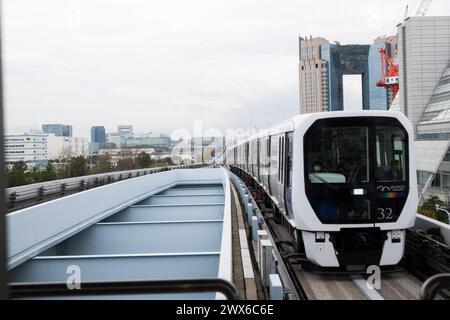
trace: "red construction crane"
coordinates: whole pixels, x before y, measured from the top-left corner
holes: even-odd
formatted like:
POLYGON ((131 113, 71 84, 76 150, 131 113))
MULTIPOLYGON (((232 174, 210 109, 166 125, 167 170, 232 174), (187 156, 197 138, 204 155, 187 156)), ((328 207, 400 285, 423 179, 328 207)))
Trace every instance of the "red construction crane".
MULTIPOLYGON (((395 98, 398 92, 399 88, 399 77, 398 66, 391 58, 385 49, 383 48, 379 50, 381 58, 381 63, 382 79, 377 82, 376 86, 385 88, 391 92, 391 101, 395 98)), ((432 0, 420 0, 420 2, 416 4, 417 8, 414 16, 425 16, 431 4, 432 0)), ((408 11, 411 4, 411 0, 408 0, 407 3, 404 18, 404 20, 408 18, 408 11)))
POLYGON ((399 78, 398 67, 390 57, 385 49, 381 48, 379 51, 381 58, 381 62, 382 80, 378 81, 377 84, 378 87, 384 87, 391 92, 392 96, 391 97, 392 100, 396 96, 399 89, 399 78))

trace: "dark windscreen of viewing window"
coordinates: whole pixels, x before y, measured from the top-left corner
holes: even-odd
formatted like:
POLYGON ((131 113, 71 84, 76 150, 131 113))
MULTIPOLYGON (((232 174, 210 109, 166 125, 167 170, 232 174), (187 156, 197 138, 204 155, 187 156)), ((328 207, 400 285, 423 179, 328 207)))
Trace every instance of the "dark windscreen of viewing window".
POLYGON ((308 178, 310 183, 357 183, 369 181, 369 168, 368 163, 369 155, 368 126, 318 126, 308 135, 307 156, 307 161, 309 176, 308 178))
POLYGON ((356 223, 379 222, 393 222, 397 220, 408 196, 408 135, 397 119, 388 117, 360 117, 356 118, 323 119, 317 121, 306 133, 304 139, 305 173, 305 191, 311 206, 321 221, 325 223, 356 223))
POLYGON ((377 120, 375 127, 375 133, 376 137, 375 141, 376 155, 376 159, 375 178, 377 182, 406 181, 406 161, 405 157, 406 153, 406 136, 404 129, 388 120, 377 120))

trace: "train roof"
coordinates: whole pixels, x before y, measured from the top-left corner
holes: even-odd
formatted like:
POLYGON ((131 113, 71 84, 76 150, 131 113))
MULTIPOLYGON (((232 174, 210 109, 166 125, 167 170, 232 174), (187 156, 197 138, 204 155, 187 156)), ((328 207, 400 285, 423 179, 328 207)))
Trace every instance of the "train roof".
POLYGON ((406 119, 403 113, 397 111, 377 110, 354 110, 352 111, 338 111, 322 112, 303 114, 297 115, 292 118, 295 125, 300 124, 307 119, 313 119, 313 120, 329 118, 348 117, 362 117, 360 116, 369 117, 381 117, 379 116, 401 118, 406 119))
POLYGON ((323 119, 345 117, 393 117, 399 119, 402 124, 406 126, 410 123, 403 113, 397 111, 377 110, 354 110, 352 111, 338 111, 322 112, 303 114, 296 115, 289 119, 280 122, 266 129, 262 129, 256 134, 239 142, 232 147, 234 147, 253 140, 264 137, 268 135, 273 135, 285 132, 292 131, 297 127, 302 125, 305 121, 312 122, 316 120, 323 119))

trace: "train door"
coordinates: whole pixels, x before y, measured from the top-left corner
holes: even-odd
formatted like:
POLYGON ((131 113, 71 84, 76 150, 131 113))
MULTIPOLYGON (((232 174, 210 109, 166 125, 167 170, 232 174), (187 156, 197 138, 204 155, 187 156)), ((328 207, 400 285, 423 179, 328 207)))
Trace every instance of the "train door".
POLYGON ((292 172, 293 166, 293 132, 288 132, 285 137, 286 139, 285 147, 286 149, 285 156, 286 154, 285 165, 285 175, 284 192, 284 196, 286 207, 287 212, 289 216, 293 217, 292 202, 292 184, 293 170, 292 172))
POLYGON ((278 198, 280 202, 280 208, 284 211, 286 211, 285 206, 284 183, 285 185, 285 135, 284 133, 279 136, 279 160, 278 181, 278 193, 277 191, 278 198))
POLYGON ((244 170, 245 169, 244 165, 245 161, 245 144, 242 144, 240 147, 240 168, 244 170))
POLYGON ((237 148, 238 163, 238 167, 241 169, 243 169, 243 150, 242 145, 239 145, 237 148))
POLYGON ((279 143, 278 137, 277 135, 273 135, 271 136, 270 137, 270 150, 269 165, 270 163, 269 172, 269 176, 268 174, 269 180, 270 194, 278 200, 277 196, 278 176, 278 171, 279 143))
POLYGON ((279 208, 283 208, 284 201, 283 196, 283 171, 283 143, 284 137, 280 134, 271 136, 271 145, 270 168, 270 173, 269 178, 270 190, 271 194, 276 200, 277 204, 279 208))
POLYGON ((244 142, 241 146, 241 167, 244 171, 245 169, 245 144, 244 142))
POLYGON ((259 177, 260 181, 264 186, 264 171, 265 155, 266 151, 265 146, 265 138, 261 138, 259 144, 259 151, 258 155, 259 167, 259 177))
POLYGON ((251 142, 252 154, 252 173, 253 177, 257 180, 257 139, 256 139, 251 142))
POLYGON ((248 166, 247 170, 250 175, 253 176, 253 141, 249 141, 248 144, 248 166))
POLYGON ((264 164, 263 175, 264 173, 263 179, 263 183, 270 195, 270 159, 271 143, 271 139, 268 135, 265 139, 265 143, 264 164))
POLYGON ((249 172, 249 165, 248 167, 249 159, 249 144, 247 141, 244 145, 244 151, 245 155, 244 160, 244 170, 248 172, 249 172))
POLYGON ((256 150, 257 148, 256 157, 256 174, 258 182, 261 182, 260 169, 260 140, 262 139, 256 139, 256 150))

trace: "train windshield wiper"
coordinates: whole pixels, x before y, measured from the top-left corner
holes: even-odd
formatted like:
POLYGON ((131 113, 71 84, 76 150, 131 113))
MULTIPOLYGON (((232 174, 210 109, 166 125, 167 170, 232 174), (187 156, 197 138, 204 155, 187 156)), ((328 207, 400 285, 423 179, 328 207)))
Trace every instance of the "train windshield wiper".
POLYGON ((339 189, 338 187, 333 185, 323 178, 321 177, 316 173, 312 173, 310 174, 314 176, 314 177, 318 179, 330 187, 335 190, 339 189))

